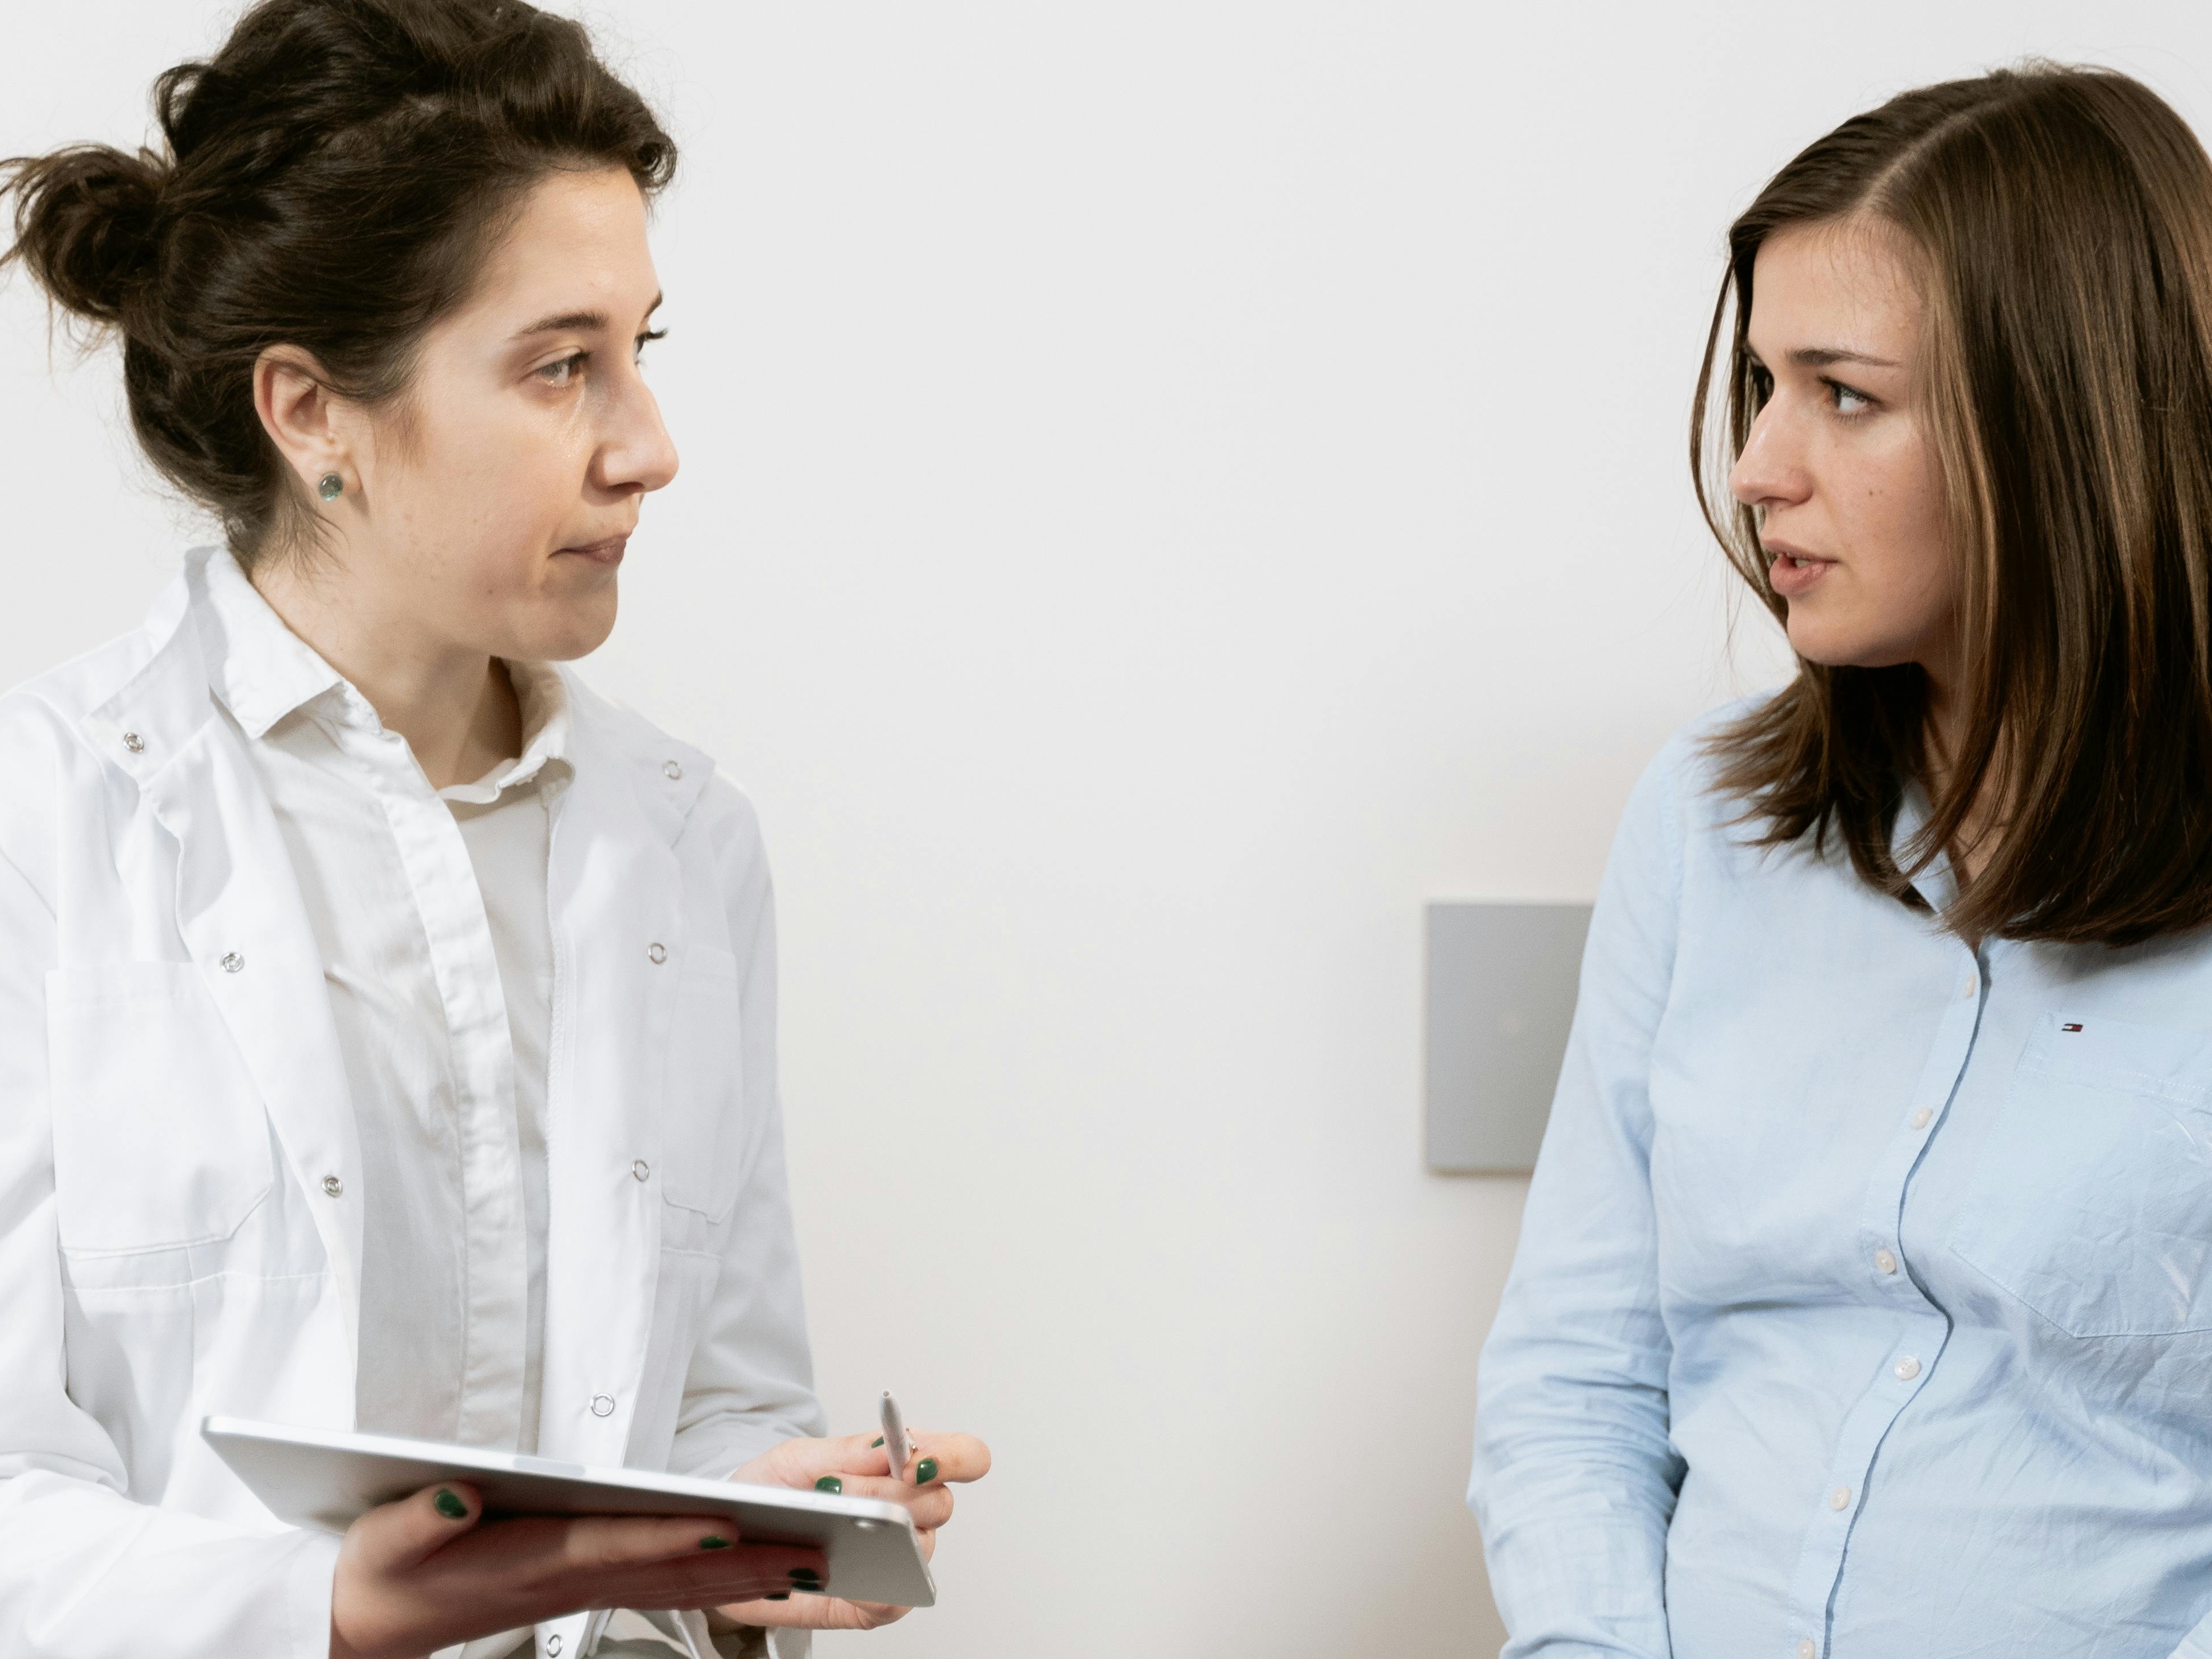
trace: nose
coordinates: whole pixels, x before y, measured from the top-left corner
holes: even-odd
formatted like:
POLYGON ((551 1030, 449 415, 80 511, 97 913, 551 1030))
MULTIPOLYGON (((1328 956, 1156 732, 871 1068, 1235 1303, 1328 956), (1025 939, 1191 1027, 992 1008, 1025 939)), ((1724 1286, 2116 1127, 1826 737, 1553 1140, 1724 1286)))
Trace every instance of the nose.
POLYGON ((612 491, 648 493, 663 488, 675 477, 679 465, 678 454, 650 388, 633 371, 621 397, 615 401, 595 463, 600 485, 612 491))
POLYGON ((1742 448, 1730 471, 1729 483, 1732 495, 1745 506, 1760 509, 1797 504, 1809 497, 1811 477, 1792 441, 1778 400, 1771 399, 1755 417, 1742 448))

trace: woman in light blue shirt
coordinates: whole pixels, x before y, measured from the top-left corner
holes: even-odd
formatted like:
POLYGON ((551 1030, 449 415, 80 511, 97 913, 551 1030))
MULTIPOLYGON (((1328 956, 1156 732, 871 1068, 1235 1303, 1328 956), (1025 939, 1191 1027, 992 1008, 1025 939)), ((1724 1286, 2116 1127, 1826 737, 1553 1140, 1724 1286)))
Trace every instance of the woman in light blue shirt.
POLYGON ((1592 925, 1577 1018, 1509 1286, 1482 1360, 1473 1486, 1508 1654, 1763 1659, 1968 1655, 2212 1656, 2212 161, 2172 110, 2124 76, 2038 66, 1909 93, 1822 137, 1784 168, 1735 227, 1692 439, 1709 521, 1801 659, 1790 685, 1698 723, 1653 763, 1626 810, 1592 925))

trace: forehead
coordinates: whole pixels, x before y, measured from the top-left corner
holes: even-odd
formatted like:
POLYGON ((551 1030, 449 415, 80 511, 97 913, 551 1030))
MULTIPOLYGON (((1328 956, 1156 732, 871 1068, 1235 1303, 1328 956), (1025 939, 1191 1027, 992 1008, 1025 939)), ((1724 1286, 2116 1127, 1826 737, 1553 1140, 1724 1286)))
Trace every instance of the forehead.
POLYGON ((1908 356, 1919 331, 1923 306, 1917 269, 1903 236, 1877 221, 1859 220, 1837 224, 1791 227, 1766 238, 1755 258, 1749 333, 1754 350, 1771 362, 1795 349, 1846 349, 1903 362, 1908 356))
POLYGON ((638 319, 659 289, 647 242, 647 220, 643 198, 627 170, 617 168, 552 173, 531 187, 514 217, 488 253, 470 297, 450 320, 456 325, 513 326, 544 316, 594 310, 605 312, 624 331, 638 319))

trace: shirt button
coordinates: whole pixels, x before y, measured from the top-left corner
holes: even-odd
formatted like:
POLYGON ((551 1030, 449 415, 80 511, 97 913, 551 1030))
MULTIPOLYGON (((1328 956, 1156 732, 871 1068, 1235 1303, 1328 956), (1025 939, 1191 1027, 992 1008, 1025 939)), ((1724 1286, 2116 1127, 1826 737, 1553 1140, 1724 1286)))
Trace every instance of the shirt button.
POLYGON ((1963 988, 1962 995, 1966 998, 1972 998, 1977 993, 1977 980, 1970 976, 1966 981, 1963 988))
POLYGON ((1828 1501, 1832 1510, 1840 1511, 1849 1507, 1851 1500, 1851 1492, 1848 1486, 1838 1486, 1831 1492, 1828 1501))
POLYGON ((637 1159, 633 1162, 631 1171, 635 1179, 641 1182, 647 1181, 650 1174, 650 1166, 644 1159, 637 1159))
POLYGON ((612 1396, 602 1394, 594 1395, 590 1403, 590 1411, 597 1417, 605 1418, 611 1415, 615 1408, 615 1401, 612 1396))
POLYGON ((342 1196, 344 1189, 342 1179, 335 1175, 327 1175, 322 1179, 321 1186, 326 1195, 335 1199, 342 1196))
POLYGON ((545 1645, 545 1651, 550 1659, 557 1659, 562 1650, 562 1640, 561 1635, 556 1632, 547 1636, 545 1645))
POLYGON ((242 970, 245 963, 242 955, 234 951, 225 954, 220 960, 220 965, 226 973, 235 974, 242 970))
POLYGON ((146 744, 141 735, 133 731, 126 731, 122 735, 122 741, 126 750, 133 754, 143 753, 146 744))
POLYGON ((1817 1650, 1814 1643, 1809 1638, 1799 1641, 1796 1649, 1796 1659, 1817 1659, 1817 1650))
POLYGON ((1897 1258, 1887 1248, 1876 1249, 1874 1260, 1878 1269, 1886 1275, 1896 1273, 1898 1267, 1897 1258))
POLYGON ((1925 1107, 1915 1111, 1911 1120, 1911 1127, 1916 1130, 1924 1128, 1932 1119, 1932 1111, 1925 1107))
POLYGON ((683 769, 679 762, 672 759, 665 762, 662 769, 665 777, 672 781, 679 781, 683 775, 683 769))
POLYGON ((649 945, 647 952, 649 961, 657 965, 664 963, 667 954, 665 946, 657 941, 649 945))
POLYGON ((1907 1356, 1899 1359, 1893 1369, 1893 1373, 1899 1381, 1911 1382, 1920 1373, 1921 1366, 1916 1357, 1907 1356))

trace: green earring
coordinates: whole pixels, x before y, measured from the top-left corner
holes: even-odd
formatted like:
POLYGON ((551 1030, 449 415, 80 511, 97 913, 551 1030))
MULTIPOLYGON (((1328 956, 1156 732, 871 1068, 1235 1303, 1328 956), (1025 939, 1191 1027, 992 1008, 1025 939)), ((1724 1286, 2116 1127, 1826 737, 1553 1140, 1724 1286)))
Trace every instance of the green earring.
POLYGON ((344 487, 342 477, 335 472, 323 474, 318 483, 318 492, 321 499, 326 501, 335 500, 342 494, 344 487))

